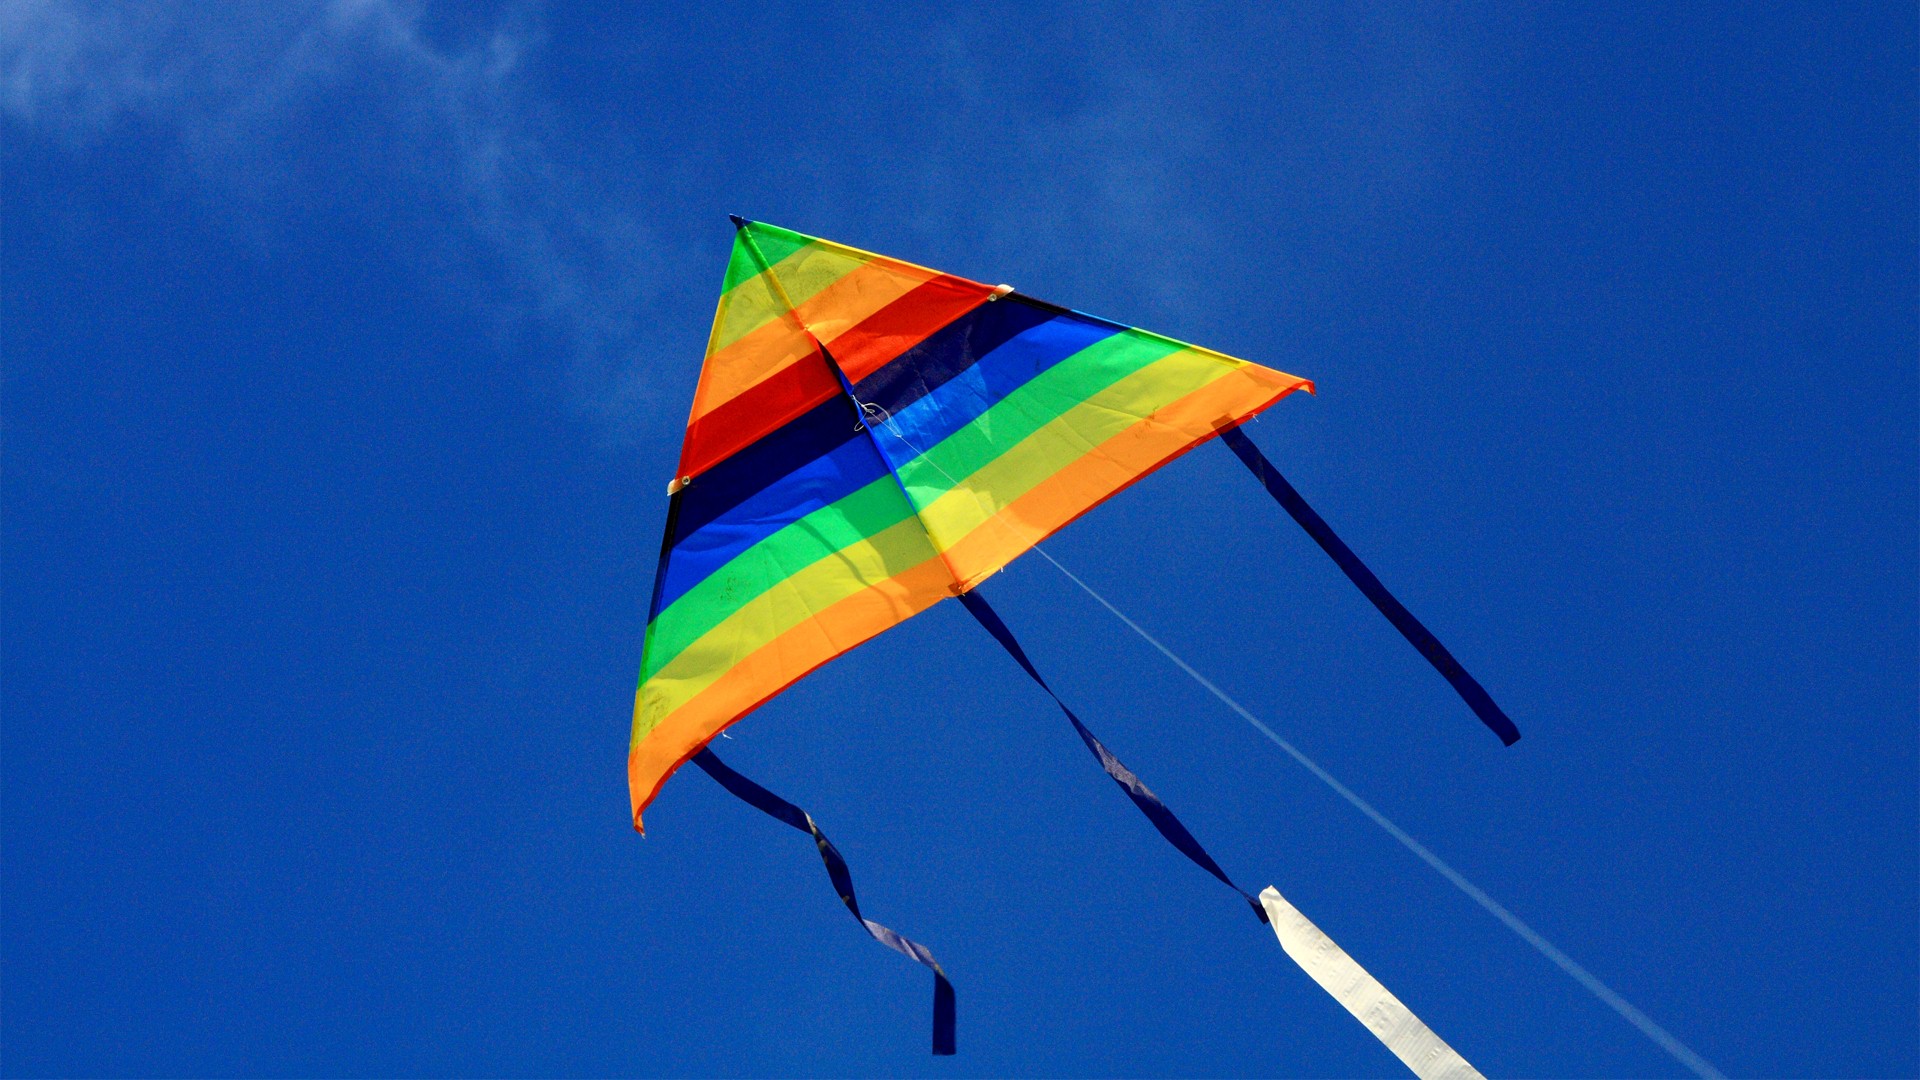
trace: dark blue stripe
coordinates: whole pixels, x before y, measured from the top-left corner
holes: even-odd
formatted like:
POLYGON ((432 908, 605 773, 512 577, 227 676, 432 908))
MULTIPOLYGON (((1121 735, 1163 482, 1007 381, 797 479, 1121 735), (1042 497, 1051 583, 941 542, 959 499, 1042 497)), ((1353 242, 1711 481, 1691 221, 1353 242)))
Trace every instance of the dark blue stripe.
MULTIPOLYGON (((901 463, 927 451, 1047 369, 1120 331, 1115 326, 1064 313, 1034 323, 982 353, 971 340, 952 343, 964 354, 975 358, 969 367, 953 372, 931 390, 916 382, 903 388, 917 393, 890 399, 873 396, 861 386, 861 400, 880 406, 889 415, 881 430, 906 441, 898 448, 881 439, 888 456, 901 463)), ((929 355, 926 360, 935 364, 948 362, 929 355)), ((1026 312, 1034 310, 1023 305, 1009 305, 1026 312)))
POLYGON ((1521 738, 1516 726, 1477 681, 1458 662, 1437 638, 1403 606, 1299 494, 1238 426, 1223 429, 1219 435, 1280 504, 1319 545, 1400 633, 1441 673, 1484 724, 1509 746, 1521 738))
POLYGON ((930 969, 935 977, 932 1041, 932 1054, 945 1056, 955 1054, 956 1012, 954 989, 941 967, 927 948, 864 916, 860 912, 847 863, 809 814, 725 765, 709 748, 703 748, 691 761, 738 798, 766 814, 813 837, 833 886, 843 903, 874 939, 930 969))
POLYGON ((899 409, 933 391, 1012 338, 1061 314, 1056 310, 1007 298, 995 302, 983 303, 862 379, 854 388, 860 400, 881 403, 890 410, 899 409))
POLYGON ((671 556, 664 562, 650 619, 720 567, 765 537, 887 475, 887 465, 856 425, 854 408, 838 395, 715 466, 678 493, 679 505, 670 542, 671 556))

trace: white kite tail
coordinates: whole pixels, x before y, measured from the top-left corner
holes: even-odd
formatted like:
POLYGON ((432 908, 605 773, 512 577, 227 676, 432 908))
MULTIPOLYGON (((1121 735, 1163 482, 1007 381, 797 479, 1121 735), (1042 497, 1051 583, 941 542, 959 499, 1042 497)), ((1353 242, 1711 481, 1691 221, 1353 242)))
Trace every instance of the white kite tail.
POLYGON ((1393 1052, 1421 1080, 1484 1080, 1483 1076, 1332 940, 1285 899, 1274 887, 1269 886, 1258 895, 1284 951, 1314 980, 1393 1052))

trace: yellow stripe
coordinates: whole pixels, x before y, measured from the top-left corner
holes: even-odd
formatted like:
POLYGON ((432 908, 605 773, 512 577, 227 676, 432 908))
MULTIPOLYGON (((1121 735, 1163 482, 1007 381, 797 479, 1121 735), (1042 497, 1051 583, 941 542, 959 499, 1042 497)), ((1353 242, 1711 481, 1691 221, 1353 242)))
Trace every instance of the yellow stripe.
MULTIPOLYGON (((824 247, 817 241, 793 251, 770 269, 795 305, 801 304, 850 272, 871 261, 873 257, 824 247)), ((740 282, 721 298, 709 344, 709 354, 727 346, 763 324, 784 314, 785 306, 767 280, 767 271, 740 282)))
MULTIPOLYGON (((901 471, 917 503, 931 494, 926 488, 946 489, 921 512, 937 548, 945 551, 1035 486, 1138 422, 1160 408, 1236 371, 1243 363, 1195 350, 1182 350, 1146 366, 1060 413, 1027 437, 955 485, 929 466, 916 461, 901 471)), ((1008 398, 1004 404, 1028 405, 1023 399, 1008 398)))
MULTIPOLYGON (((852 246, 816 237, 812 238, 809 246, 836 252, 848 257, 883 262, 903 271, 925 276, 928 280, 935 277, 953 277, 958 276, 890 256, 885 256, 852 246)), ((783 275, 781 279, 783 283, 787 280, 783 275)))
POLYGON ((716 681, 746 657, 837 602, 937 557, 917 519, 910 518, 792 572, 768 559, 749 566, 730 564, 726 572, 743 574, 743 584, 765 588, 758 595, 680 652, 641 687, 641 705, 635 717, 635 742, 663 718, 716 681))
POLYGON ((955 576, 966 588, 991 574, 1053 532, 1199 442, 1215 436, 1220 422, 1242 420, 1309 383, 1250 363, 1165 406, 1059 470, 1016 499, 958 543, 942 550, 955 576))
POLYGON ((635 826, 641 828, 640 815, 669 774, 721 730, 824 663, 951 595, 951 576, 937 557, 828 607, 732 667, 709 688, 649 728, 644 738, 637 737, 630 749, 628 770, 635 826))

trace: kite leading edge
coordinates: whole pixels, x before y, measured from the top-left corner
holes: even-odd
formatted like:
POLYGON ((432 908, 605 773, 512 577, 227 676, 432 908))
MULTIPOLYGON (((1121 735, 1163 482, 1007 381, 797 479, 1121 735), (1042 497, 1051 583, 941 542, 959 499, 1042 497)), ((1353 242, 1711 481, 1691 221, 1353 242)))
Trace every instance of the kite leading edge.
POLYGON ((936 979, 933 1052, 953 1053, 954 989, 927 949, 860 915, 845 862, 806 813, 727 767, 705 747, 719 733, 818 666, 954 595, 1059 706, 1089 750, 1169 843, 1242 896, 1264 923, 1274 906, 1236 886, 1165 806, 1056 696, 975 586, 1051 534, 1202 441, 1221 435, 1278 500, 1508 745, 1519 737, 1514 726, 1436 639, 1391 596, 1247 439, 1238 426, 1310 381, 984 284, 737 217, 735 238, 676 474, 648 619, 628 764, 633 826, 678 766, 691 760, 743 801, 813 836, 838 894, 873 937, 931 969, 936 979))

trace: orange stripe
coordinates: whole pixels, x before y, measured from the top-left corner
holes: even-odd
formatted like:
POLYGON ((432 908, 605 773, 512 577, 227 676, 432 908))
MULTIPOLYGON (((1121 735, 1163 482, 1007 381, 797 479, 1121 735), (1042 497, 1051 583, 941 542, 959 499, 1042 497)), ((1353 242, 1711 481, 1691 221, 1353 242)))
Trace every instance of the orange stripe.
POLYGON ((710 352, 704 361, 689 417, 690 427, 704 416, 777 373, 816 351, 814 342, 787 318, 777 318, 756 328, 722 349, 710 352))
POLYGON ((689 423, 677 476, 695 476, 842 391, 839 383, 822 357, 809 344, 810 354, 805 361, 790 365, 689 423))
MULTIPOLYGON (((785 317, 777 317, 706 357, 690 423, 812 352, 812 348, 785 317)), ((932 273, 898 264, 876 261, 858 268, 794 308, 794 315, 820 340, 827 343, 929 279, 932 273)))
MULTIPOLYGON (((739 661, 711 685, 661 720, 629 753, 630 798, 636 830, 643 831, 641 812, 649 805, 666 779, 721 731, 821 665, 952 594, 952 580, 944 563, 936 557, 831 605, 739 661)), ((641 706, 636 694, 636 716, 641 706)))
POLYGON ((1248 419, 1298 388, 1312 389, 1309 381, 1250 364, 1162 408, 1094 448, 1009 504, 944 551, 957 577, 969 588, 1068 524, 1154 470, 1217 433, 1216 422, 1248 419))

